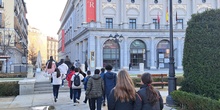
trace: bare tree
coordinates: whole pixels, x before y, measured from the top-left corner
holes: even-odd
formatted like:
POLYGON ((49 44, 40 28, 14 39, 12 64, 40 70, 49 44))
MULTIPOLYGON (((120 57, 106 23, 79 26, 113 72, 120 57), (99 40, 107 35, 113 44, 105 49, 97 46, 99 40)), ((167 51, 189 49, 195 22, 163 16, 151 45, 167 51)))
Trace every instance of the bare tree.
POLYGON ((31 62, 32 65, 35 65, 36 63, 37 58, 37 54, 36 49, 35 49, 33 44, 29 47, 28 54, 29 52, 28 58, 31 62))

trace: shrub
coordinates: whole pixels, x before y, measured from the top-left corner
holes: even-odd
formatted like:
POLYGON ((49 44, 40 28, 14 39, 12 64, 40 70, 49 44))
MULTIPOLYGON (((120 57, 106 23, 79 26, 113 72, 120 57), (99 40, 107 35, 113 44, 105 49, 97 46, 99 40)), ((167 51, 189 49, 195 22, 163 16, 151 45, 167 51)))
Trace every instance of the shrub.
POLYGON ((220 102, 216 100, 214 100, 210 98, 205 97, 198 95, 193 94, 195 93, 189 93, 182 91, 173 91, 171 94, 173 98, 177 105, 178 105, 184 110, 220 110, 220 102))
POLYGON ((0 78, 23 78, 27 77, 27 73, 0 73, 0 78))
POLYGON ((0 88, 1 86, 0 92, 0 96, 17 96, 19 93, 19 85, 17 81, 12 81, 14 82, 0 82, 0 88))
POLYGON ((188 26, 186 30, 185 42, 184 46, 183 61, 184 79, 181 85, 182 86, 181 90, 188 92, 197 94, 215 99, 220 99, 220 80, 219 82, 220 74, 220 48, 218 48, 220 45, 219 34, 220 36, 220 19, 219 21, 220 15, 220 9, 216 9, 218 10, 208 10, 202 13, 200 13, 192 15, 192 19, 188 21, 188 26))

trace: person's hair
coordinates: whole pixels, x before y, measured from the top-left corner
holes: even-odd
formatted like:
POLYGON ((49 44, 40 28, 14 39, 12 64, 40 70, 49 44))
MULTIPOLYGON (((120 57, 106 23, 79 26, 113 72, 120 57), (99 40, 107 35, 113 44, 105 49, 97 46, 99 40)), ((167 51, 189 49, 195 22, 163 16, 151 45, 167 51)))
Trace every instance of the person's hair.
POLYGON ((108 65, 104 68, 107 70, 112 70, 113 67, 110 65, 108 65))
POLYGON ((75 72, 79 72, 79 68, 75 68, 75 72))
POLYGON ((52 68, 52 66, 53 60, 50 59, 47 67, 48 69, 52 68))
POLYGON ((105 71, 105 69, 103 68, 101 68, 101 72, 104 73, 105 71))
POLYGON ((87 75, 91 75, 91 71, 87 71, 87 75))
POLYGON ((73 72, 75 70, 75 66, 71 66, 70 70, 71 69, 73 72))
POLYGON ((55 68, 55 72, 57 73, 56 76, 57 74, 57 78, 61 76, 60 71, 58 68, 55 68))
POLYGON ((134 84, 127 71, 123 69, 124 70, 120 70, 118 74, 117 80, 117 84, 116 84, 114 92, 114 97, 115 95, 116 100, 120 100, 121 102, 130 101, 128 100, 133 100, 133 101, 135 100, 135 96, 136 92, 135 89, 134 84))
POLYGON ((142 75, 141 79, 144 84, 144 85, 148 86, 146 87, 147 101, 152 105, 153 105, 159 100, 159 96, 157 92, 157 90, 156 92, 151 84, 152 82, 153 81, 150 73, 145 73, 143 74, 142 75))
POLYGON ((99 69, 95 69, 94 74, 99 74, 100 72, 100 70, 99 69))
POLYGON ((64 63, 64 59, 61 59, 60 62, 63 63, 64 63))

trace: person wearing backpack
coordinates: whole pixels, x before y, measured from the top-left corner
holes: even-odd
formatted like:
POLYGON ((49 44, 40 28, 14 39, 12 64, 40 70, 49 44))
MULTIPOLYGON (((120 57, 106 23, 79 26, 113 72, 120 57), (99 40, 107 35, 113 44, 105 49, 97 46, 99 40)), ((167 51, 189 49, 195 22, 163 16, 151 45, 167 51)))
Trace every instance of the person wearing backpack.
POLYGON ((71 79, 72 83, 73 94, 73 98, 74 106, 78 103, 79 103, 81 93, 81 89, 83 84, 83 82, 82 82, 84 78, 82 75, 82 74, 79 73, 79 68, 75 68, 75 74, 73 75, 71 79))
MULTIPOLYGON (((87 88, 87 83, 91 76, 89 75, 91 75, 91 71, 87 71, 87 77, 84 78, 84 83, 83 81, 85 92, 87 88)), ((85 100, 82 102, 87 103, 87 97, 85 95, 85 100)))

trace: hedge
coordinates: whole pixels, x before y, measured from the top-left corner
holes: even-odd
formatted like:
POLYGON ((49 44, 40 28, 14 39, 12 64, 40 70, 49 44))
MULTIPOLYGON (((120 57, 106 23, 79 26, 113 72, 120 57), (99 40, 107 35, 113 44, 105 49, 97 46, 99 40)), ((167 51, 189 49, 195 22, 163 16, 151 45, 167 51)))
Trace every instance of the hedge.
POLYGON ((176 104, 177 105, 181 107, 181 110, 220 110, 220 101, 214 100, 210 98, 205 97, 198 95, 197 95, 193 93, 189 93, 182 91, 173 91, 171 94, 171 95, 174 100, 176 104))
POLYGON ((202 13, 193 14, 191 19, 187 22, 188 26, 186 30, 184 46, 183 61, 184 79, 181 85, 181 90, 188 92, 193 93, 214 99, 219 100, 220 98, 220 80, 219 82, 220 74, 220 40, 220 9, 215 9, 217 10, 211 9, 213 10, 208 10, 202 13))
POLYGON ((19 86, 18 81, 15 81, 11 82, 0 82, 0 88, 1 86, 0 91, 0 96, 15 96, 19 95, 19 86))
POLYGON ((27 73, 0 73, 0 78, 23 78, 27 77, 27 73))

